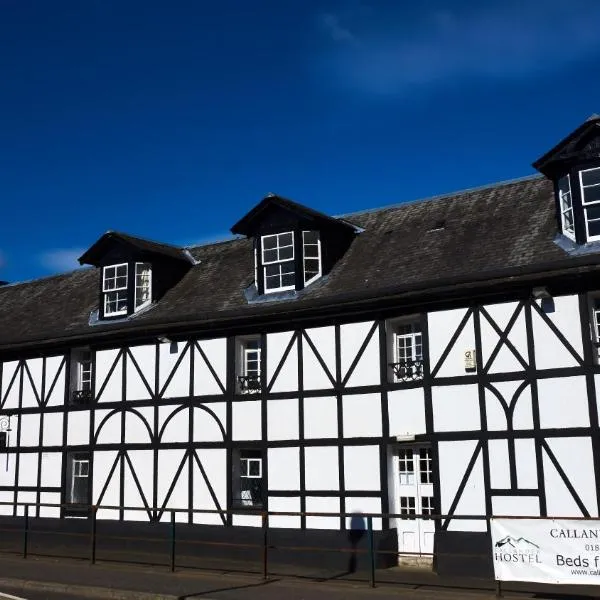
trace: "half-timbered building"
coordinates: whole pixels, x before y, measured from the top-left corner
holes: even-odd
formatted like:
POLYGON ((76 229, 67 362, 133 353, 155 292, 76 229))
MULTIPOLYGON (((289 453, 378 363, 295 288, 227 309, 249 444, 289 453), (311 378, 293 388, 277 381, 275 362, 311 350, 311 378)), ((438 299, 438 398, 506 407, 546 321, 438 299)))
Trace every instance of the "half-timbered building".
POLYGON ((600 303, 600 117, 592 117, 535 163, 539 175, 438 197, 335 217, 270 194, 233 226, 234 240, 183 249, 108 231, 81 256, 82 270, 0 288, 0 514, 18 517, 29 502, 36 516, 58 519, 88 515, 87 505, 98 505, 98 519, 157 522, 166 518, 166 509, 180 509, 176 519, 191 524, 236 530, 261 525, 255 509, 309 514, 271 516, 268 525, 308 536, 351 528, 352 514, 448 515, 443 520, 375 518, 375 529, 393 539, 400 553, 462 552, 461 548, 487 548, 490 515, 597 516, 600 460, 598 334, 600 303), (61 503, 64 508, 38 507, 39 503, 61 503), (202 508, 218 511, 210 514, 190 512, 202 508))

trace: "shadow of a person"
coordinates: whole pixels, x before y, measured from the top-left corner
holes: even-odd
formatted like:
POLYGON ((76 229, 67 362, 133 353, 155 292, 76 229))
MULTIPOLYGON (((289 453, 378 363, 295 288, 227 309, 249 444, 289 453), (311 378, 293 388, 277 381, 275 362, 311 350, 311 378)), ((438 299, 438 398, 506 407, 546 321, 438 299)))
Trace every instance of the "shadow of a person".
POLYGON ((352 573, 356 572, 357 564, 357 548, 359 543, 366 533, 366 521, 362 513, 357 512, 352 514, 350 521, 350 528, 348 532, 348 537, 352 550, 348 565, 348 573, 352 573))

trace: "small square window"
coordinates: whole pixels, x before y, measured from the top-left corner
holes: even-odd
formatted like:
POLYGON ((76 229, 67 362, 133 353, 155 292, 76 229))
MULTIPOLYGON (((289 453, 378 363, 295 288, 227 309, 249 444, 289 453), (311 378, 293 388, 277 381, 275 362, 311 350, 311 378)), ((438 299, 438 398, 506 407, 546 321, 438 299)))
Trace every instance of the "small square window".
POLYGON ((234 505, 241 507, 260 508, 263 504, 263 462, 261 450, 240 450, 234 453, 234 479, 233 483, 234 501, 234 505))
POLYGON ((400 496, 400 514, 405 515, 416 515, 416 500, 414 496, 400 496))

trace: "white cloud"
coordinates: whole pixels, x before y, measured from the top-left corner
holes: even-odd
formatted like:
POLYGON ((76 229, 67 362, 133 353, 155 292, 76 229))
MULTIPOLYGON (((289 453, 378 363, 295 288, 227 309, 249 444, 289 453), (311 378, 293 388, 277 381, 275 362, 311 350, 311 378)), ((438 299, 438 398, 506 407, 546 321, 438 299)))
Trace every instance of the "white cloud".
POLYGON ((81 267, 77 260, 85 251, 85 249, 79 248, 71 248, 69 249, 56 249, 45 251, 39 255, 39 261, 42 266, 49 271, 56 272, 62 272, 69 271, 81 267))
POLYGON ((416 86, 436 84, 452 79, 471 77, 517 78, 554 70, 600 51, 598 28, 600 21, 600 2, 596 0, 545 0, 542 4, 537 0, 510 0, 473 4, 466 10, 449 9, 424 12, 418 15, 403 14, 400 7, 389 14, 372 12, 353 17, 351 13, 329 14, 325 24, 321 16, 321 26, 328 23, 327 34, 339 43, 346 34, 352 37, 353 44, 333 44, 324 62, 338 83, 370 93, 400 94, 416 86))
POLYGON ((340 16, 332 13, 325 13, 320 16, 320 23, 323 28, 333 40, 337 42, 350 41, 354 41, 355 39, 354 35, 347 28, 342 25, 340 16))

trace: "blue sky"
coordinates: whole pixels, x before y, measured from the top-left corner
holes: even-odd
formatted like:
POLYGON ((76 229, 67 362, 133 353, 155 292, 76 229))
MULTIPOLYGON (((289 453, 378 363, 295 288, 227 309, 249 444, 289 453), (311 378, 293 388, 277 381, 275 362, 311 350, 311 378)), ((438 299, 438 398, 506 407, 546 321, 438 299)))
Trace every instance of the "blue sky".
POLYGON ((75 258, 106 230, 113 229, 181 245, 223 238, 231 226, 268 192, 276 192, 331 214, 341 214, 531 174, 531 162, 600 107, 600 35, 600 2, 593 0, 508 0, 494 1, 426 0, 416 3, 381 0, 269 0, 208 2, 200 0, 0 0, 0 193, 4 215, 0 222, 0 279, 18 281, 75 268, 75 258))

